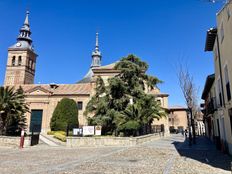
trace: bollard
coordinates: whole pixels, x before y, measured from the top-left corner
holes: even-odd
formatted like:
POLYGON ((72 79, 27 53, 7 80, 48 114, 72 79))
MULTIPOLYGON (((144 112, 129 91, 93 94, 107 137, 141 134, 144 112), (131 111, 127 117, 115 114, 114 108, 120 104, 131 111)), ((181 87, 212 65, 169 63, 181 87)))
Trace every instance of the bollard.
POLYGON ((22 149, 24 145, 24 129, 21 130, 20 144, 20 149, 22 149))

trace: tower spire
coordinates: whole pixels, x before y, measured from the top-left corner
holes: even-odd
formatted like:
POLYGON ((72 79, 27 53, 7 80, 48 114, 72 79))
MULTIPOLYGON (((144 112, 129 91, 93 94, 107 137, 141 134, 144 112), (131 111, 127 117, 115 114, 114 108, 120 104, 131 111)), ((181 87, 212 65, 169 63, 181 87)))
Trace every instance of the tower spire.
POLYGON ((98 38, 98 32, 96 32, 96 38, 95 51, 99 51, 99 47, 98 38))
POLYGON ((24 22, 24 26, 25 25, 29 26, 29 20, 28 19, 29 15, 29 11, 27 9, 26 13, 26 17, 24 22))
POLYGON ((26 11, 26 15, 24 23, 20 30, 20 33, 17 39, 18 43, 20 41, 27 41, 29 44, 30 46, 32 42, 32 39, 30 37, 31 34, 29 22, 29 11, 26 11))
POLYGON ((99 50, 99 40, 98 36, 99 38, 99 34, 100 33, 96 32, 96 38, 95 49, 92 53, 92 61, 91 68, 93 67, 97 67, 101 66, 101 56, 102 58, 101 53, 99 50))
POLYGON ((94 75, 93 70, 93 68, 98 67, 102 66, 101 65, 101 52, 99 50, 99 37, 98 39, 99 34, 97 31, 96 33, 95 48, 93 52, 92 53, 92 62, 90 68, 88 72, 84 77, 83 79, 76 83, 87 83, 91 82, 94 75))

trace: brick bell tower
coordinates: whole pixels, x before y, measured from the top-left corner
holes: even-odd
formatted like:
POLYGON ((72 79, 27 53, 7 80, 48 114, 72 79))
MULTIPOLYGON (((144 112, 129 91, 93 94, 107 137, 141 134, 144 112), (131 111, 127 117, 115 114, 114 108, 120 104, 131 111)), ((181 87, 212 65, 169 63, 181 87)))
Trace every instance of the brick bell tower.
POLYGON ((37 55, 33 49, 32 40, 30 36, 31 34, 28 16, 29 16, 29 11, 27 11, 25 20, 23 26, 21 27, 19 36, 17 38, 17 43, 16 43, 12 46, 8 48, 8 57, 4 84, 5 86, 18 85, 29 84, 33 84, 34 82, 35 71, 36 59, 37 55))

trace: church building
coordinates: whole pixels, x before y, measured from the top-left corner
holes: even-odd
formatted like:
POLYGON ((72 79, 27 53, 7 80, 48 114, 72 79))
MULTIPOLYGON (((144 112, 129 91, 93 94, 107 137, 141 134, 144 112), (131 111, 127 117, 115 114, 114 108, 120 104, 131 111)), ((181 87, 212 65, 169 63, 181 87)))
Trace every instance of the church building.
MULTIPOLYGON (((92 62, 88 71, 84 78, 76 83, 72 84, 35 84, 34 80, 36 69, 37 56, 32 43, 30 26, 29 21, 29 12, 27 12, 24 23, 20 30, 20 34, 17 38, 17 42, 8 48, 8 55, 5 75, 4 86, 13 86, 16 88, 22 87, 25 93, 26 98, 30 111, 31 112, 26 114, 28 129, 29 133, 33 128, 37 131, 45 133, 50 130, 50 121, 54 110, 58 102, 63 98, 68 98, 73 99, 76 101, 79 112, 78 118, 80 126, 87 125, 87 121, 83 113, 88 102, 95 91, 95 82, 97 77, 100 75, 107 85, 107 79, 116 75, 120 72, 114 69, 115 63, 103 66, 101 64, 102 58, 100 50, 99 50, 98 33, 96 33, 96 42, 94 51, 92 53, 92 62)), ((156 96, 156 98, 161 104, 162 108, 168 109, 168 94, 161 93, 159 89, 157 88, 150 92, 151 94, 156 96)), ((168 132, 168 119, 164 118, 153 123, 157 125, 164 124, 168 132)))

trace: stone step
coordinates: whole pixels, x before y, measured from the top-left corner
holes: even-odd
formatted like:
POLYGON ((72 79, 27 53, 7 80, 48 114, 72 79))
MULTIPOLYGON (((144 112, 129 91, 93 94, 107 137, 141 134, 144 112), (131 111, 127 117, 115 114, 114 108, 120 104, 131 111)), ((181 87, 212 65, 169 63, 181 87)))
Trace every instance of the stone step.
POLYGON ((50 137, 42 133, 41 132, 39 139, 46 144, 50 146, 55 146, 53 147, 59 146, 61 145, 56 142, 50 137))

